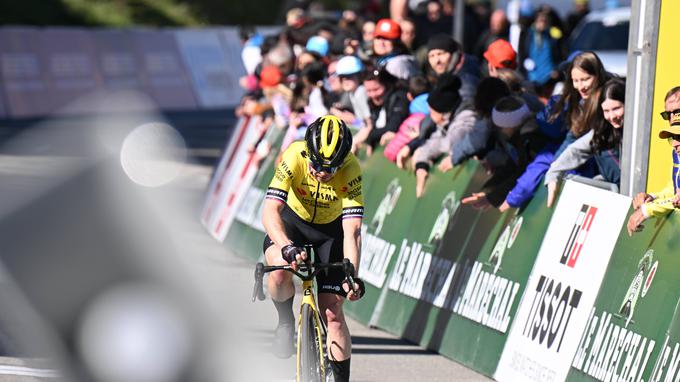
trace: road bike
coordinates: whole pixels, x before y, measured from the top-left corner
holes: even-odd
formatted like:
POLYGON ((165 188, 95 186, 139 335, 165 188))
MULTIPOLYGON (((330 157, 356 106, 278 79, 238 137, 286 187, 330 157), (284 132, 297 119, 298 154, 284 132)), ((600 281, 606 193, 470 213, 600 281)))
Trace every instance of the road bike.
MULTIPOLYGON (((324 382, 332 380, 332 373, 329 361, 323 356, 326 352, 325 345, 325 339, 327 335, 326 323, 321 319, 314 292, 314 278, 320 272, 327 269, 342 269, 350 286, 355 287, 354 276, 354 266, 347 258, 343 262, 329 263, 302 263, 296 272, 291 265, 273 266, 265 266, 262 262, 256 263, 255 276, 255 284, 253 292, 252 301, 265 299, 263 287, 263 277, 265 273, 281 270, 290 272, 302 280, 302 298, 297 328, 296 377, 296 382, 324 382)), ((311 255, 311 246, 305 246, 307 253, 311 255)))

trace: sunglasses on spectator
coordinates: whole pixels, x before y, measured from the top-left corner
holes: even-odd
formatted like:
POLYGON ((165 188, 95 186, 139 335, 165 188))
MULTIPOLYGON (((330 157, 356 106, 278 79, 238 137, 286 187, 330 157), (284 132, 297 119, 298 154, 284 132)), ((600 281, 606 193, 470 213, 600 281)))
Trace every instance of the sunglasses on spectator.
POLYGON ((661 117, 665 120, 669 120, 672 114, 676 114, 680 113, 680 109, 674 109, 676 110, 668 111, 664 111, 660 113, 661 117))
POLYGON ((673 141, 677 141, 680 142, 680 134, 670 134, 667 138, 669 143, 673 144, 673 141))

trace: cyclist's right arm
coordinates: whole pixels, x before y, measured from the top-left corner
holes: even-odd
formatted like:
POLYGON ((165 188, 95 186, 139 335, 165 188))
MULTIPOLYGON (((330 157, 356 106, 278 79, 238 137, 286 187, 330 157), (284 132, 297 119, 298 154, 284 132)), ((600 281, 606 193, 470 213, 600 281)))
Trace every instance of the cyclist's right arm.
POLYGON ((284 203, 274 199, 266 198, 264 203, 262 219, 263 225, 267 234, 279 251, 280 251, 283 246, 293 243, 286 234, 281 214, 284 206, 284 203))
POLYGON ((264 203, 262 221, 267 234, 279 252, 287 246, 294 244, 287 235, 285 229, 281 214, 287 201, 288 193, 292 185, 297 169, 295 165, 297 159, 296 155, 299 155, 292 144, 284 153, 281 161, 277 167, 273 178, 267 191, 264 203))

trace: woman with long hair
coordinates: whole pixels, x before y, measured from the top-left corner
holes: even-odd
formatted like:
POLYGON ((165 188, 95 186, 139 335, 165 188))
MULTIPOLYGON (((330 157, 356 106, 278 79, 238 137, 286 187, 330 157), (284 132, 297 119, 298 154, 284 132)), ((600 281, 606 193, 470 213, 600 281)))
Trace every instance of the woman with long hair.
POLYGON ((610 77, 598 56, 594 52, 586 51, 575 57, 566 73, 566 78, 562 95, 553 109, 553 113, 550 117, 550 121, 554 121, 564 112, 564 120, 569 130, 566 139, 573 141, 589 131, 600 106, 597 102, 603 85, 610 77))
POLYGON ((546 174, 544 183, 548 188, 548 196, 547 203, 548 207, 552 206, 556 193, 558 181, 565 172, 576 168, 593 157, 599 170, 599 176, 608 182, 618 184, 620 180, 620 156, 623 133, 625 94, 625 82, 620 79, 609 79, 602 88, 598 99, 599 103, 592 129, 570 145, 554 161, 546 174))
MULTIPOLYGON (((598 56, 592 52, 582 52, 573 59, 565 73, 566 79, 562 94, 556 98, 556 102, 550 101, 543 111, 536 116, 542 133, 550 138, 552 142, 547 144, 544 149, 536 155, 533 162, 528 165, 524 174, 518 178, 516 186, 508 193, 505 201, 498 210, 502 212, 510 208, 518 208, 523 206, 533 197, 542 177, 555 159, 572 143, 585 134, 591 129, 596 118, 600 105, 598 101, 604 84, 610 76, 605 70, 603 65, 598 56)), ((584 175, 592 175, 595 170, 595 164, 589 163, 576 171, 584 175)))

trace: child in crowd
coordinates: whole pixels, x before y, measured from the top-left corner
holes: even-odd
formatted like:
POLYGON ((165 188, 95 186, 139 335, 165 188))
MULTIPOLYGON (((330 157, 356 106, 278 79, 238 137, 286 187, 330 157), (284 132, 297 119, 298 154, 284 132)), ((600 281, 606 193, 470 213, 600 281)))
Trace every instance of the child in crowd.
POLYGON ((436 126, 436 130, 432 134, 414 153, 413 160, 415 164, 416 176, 416 197, 419 198, 423 195, 429 171, 435 160, 449 153, 451 147, 474 129, 476 116, 471 104, 462 102, 459 92, 461 85, 460 78, 450 73, 444 73, 438 79, 427 99, 430 111, 430 117, 436 126))
POLYGON ((407 96, 410 102, 409 109, 410 115, 401 125, 396 135, 387 145, 384 151, 384 155, 391 161, 396 163, 400 168, 404 168, 404 158, 402 155, 401 160, 397 161, 398 153, 411 141, 419 136, 422 121, 429 115, 429 109, 427 101, 429 93, 429 84, 427 80, 424 76, 414 76, 409 81, 409 89, 407 96))
POLYGON ((543 147, 547 141, 546 137, 541 133, 533 114, 524 100, 520 96, 512 95, 500 99, 493 108, 492 115, 492 122, 496 128, 492 133, 491 149, 484 157, 485 167, 492 172, 491 178, 483 185, 482 190, 462 200, 463 204, 470 204, 474 207, 484 209, 492 206, 498 208, 503 204, 509 191, 514 187, 518 178, 524 171, 526 167, 543 147))

